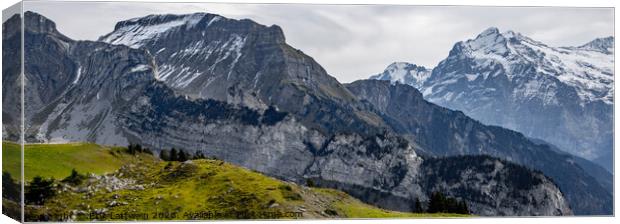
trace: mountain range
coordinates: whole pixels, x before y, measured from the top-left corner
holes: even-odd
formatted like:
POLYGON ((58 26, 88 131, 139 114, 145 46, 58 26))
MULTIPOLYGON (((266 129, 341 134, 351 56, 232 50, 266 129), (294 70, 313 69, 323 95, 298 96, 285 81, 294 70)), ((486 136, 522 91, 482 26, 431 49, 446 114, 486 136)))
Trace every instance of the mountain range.
MULTIPOLYGON (((246 19, 238 21, 213 14, 201 13, 182 15, 152 15, 119 22, 112 33, 104 35, 97 41, 75 41, 61 34, 50 19, 28 11, 24 18, 25 90, 26 141, 31 142, 68 142, 85 141, 108 145, 124 145, 138 143, 157 150, 175 147, 217 158, 258 171, 277 178, 303 184, 310 179, 318 185, 342 190, 364 201, 387 209, 412 211, 415 200, 426 201, 431 192, 439 191, 468 202, 472 213, 480 215, 538 215, 611 214, 613 202, 609 186, 584 169, 574 158, 544 143, 536 142, 520 133, 499 127, 484 125, 460 112, 447 109, 426 101, 414 87, 382 81, 364 80, 344 85, 333 78, 311 57, 287 44, 279 26, 265 26, 246 19)), ((3 43, 18 42, 19 18, 11 18, 4 23, 3 43)), ((3 69, 3 81, 14 81, 20 78, 18 73, 3 69)), ((11 123, 4 123, 5 139, 15 135, 11 123)), ((3 97, 3 108, 18 104, 15 98, 3 97)), ((6 60, 2 68, 18 66, 19 61, 6 60)), ((19 45, 10 45, 2 54, 19 51, 19 45)), ((11 110, 2 110, 9 117, 20 117, 11 110)))
POLYGON ((387 67, 383 73, 369 77, 372 79, 388 80, 413 86, 421 91, 426 99, 441 106, 461 111, 485 124, 496 125, 518 131, 529 137, 544 140, 571 154, 591 160, 613 173, 613 99, 614 37, 599 38, 578 47, 552 47, 516 32, 510 31, 501 33, 497 28, 489 28, 473 39, 456 43, 446 59, 442 60, 435 68, 430 69, 404 62, 394 63, 387 67))

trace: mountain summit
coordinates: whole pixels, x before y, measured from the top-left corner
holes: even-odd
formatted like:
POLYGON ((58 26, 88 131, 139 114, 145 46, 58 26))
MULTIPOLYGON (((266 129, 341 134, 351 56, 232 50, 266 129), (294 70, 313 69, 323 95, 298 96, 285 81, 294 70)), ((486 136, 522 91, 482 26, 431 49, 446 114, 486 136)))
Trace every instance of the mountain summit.
POLYGON ((613 37, 599 38, 578 47, 552 47, 514 31, 501 32, 496 28, 489 28, 472 39, 456 43, 446 59, 442 60, 432 71, 431 75, 421 84, 412 85, 420 90, 427 100, 449 108, 462 111, 466 114, 486 124, 496 125, 522 132, 527 136, 547 141, 570 153, 595 161, 610 170, 612 166, 613 133, 612 120, 614 85, 614 70, 613 37))
POLYGON ((417 88, 421 87, 421 86, 431 74, 431 70, 424 67, 409 63, 405 62, 394 62, 385 69, 383 73, 375 75, 370 77, 370 79, 384 80, 388 80, 394 83, 408 84, 417 88))
POLYGON ((264 109, 272 105, 282 111, 290 113, 305 125, 319 129, 323 132, 331 134, 347 130, 353 130, 373 134, 388 128, 379 116, 364 111, 364 105, 356 99, 346 88, 330 75, 312 58, 301 51, 286 44, 282 30, 277 25, 265 26, 247 19, 235 20, 212 14, 196 13, 195 14, 179 15, 148 16, 119 22, 113 32, 104 36, 99 40, 113 44, 122 44, 135 48, 146 49, 152 54, 158 65, 156 77, 178 93, 194 98, 217 100, 258 109, 264 109))

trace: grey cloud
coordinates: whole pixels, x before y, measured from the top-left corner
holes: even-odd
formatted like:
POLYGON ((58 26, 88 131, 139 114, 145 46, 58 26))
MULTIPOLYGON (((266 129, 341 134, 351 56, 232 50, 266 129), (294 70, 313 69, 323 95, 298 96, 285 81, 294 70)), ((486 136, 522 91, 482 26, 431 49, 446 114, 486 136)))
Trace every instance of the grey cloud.
POLYGON ((612 8, 523 7, 422 6, 360 5, 313 5, 291 4, 233 4, 211 3, 148 3, 126 2, 37 2, 25 3, 25 10, 36 11, 56 21, 60 30, 67 35, 76 39, 95 39, 102 35, 111 31, 117 21, 153 14, 173 13, 178 14, 204 11, 238 19, 248 18, 266 25, 277 24, 283 28, 288 43, 310 55, 325 67, 328 72, 343 82, 349 82, 381 72, 387 65, 394 61, 407 61, 429 67, 433 67, 448 54, 454 43, 472 38, 485 29, 491 26, 497 27, 502 31, 512 30, 523 34, 552 46, 574 46, 583 44, 595 38, 613 35, 614 12, 612 8))

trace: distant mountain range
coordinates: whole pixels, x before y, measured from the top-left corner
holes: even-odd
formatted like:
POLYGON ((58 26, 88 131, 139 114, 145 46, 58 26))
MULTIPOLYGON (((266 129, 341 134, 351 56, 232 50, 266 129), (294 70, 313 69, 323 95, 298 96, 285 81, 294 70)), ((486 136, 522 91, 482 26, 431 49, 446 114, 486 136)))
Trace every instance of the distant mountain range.
POLYGON ((410 85, 420 90, 429 101, 449 108, 462 111, 469 116, 486 124, 501 126, 521 132, 527 136, 547 141, 570 153, 596 162, 611 172, 613 167, 613 122, 614 37, 599 38, 578 47, 551 47, 513 31, 501 32, 496 28, 489 28, 473 39, 456 43, 447 57, 434 68, 430 69, 404 62, 392 63, 382 74, 371 76, 370 79, 386 80, 410 85))
MULTIPOLYGON (((153 15, 119 22, 112 33, 102 36, 99 41, 75 41, 59 33, 53 22, 36 13, 26 12, 25 17, 25 53, 27 142, 62 142, 85 141, 111 145, 138 143, 157 150, 174 147, 202 153, 282 179, 304 184, 310 179, 318 185, 342 190, 366 202, 389 209, 411 211, 415 200, 427 201, 430 192, 439 191, 466 201, 475 215, 539 215, 612 214, 613 200, 604 175, 592 175, 596 168, 583 169, 580 164, 592 165, 586 161, 575 162, 574 157, 508 129, 485 125, 457 112, 427 102, 415 88, 405 85, 393 85, 388 82, 366 80, 344 85, 331 76, 309 56, 287 44, 279 26, 264 26, 249 20, 235 20, 212 14, 200 13, 184 15, 153 15)), ((2 42, 11 43, 19 40, 19 17, 5 21, 2 42)), ((4 109, 16 104, 16 98, 3 98, 3 117, 19 117, 14 111, 4 109)), ((3 122, 5 138, 15 137, 13 122, 3 122)), ((3 83, 18 80, 19 73, 3 70, 3 83)), ((20 61, 5 59, 3 68, 17 67, 20 61)), ((5 48, 3 54, 20 50, 5 48)))
POLYGON ((348 89, 361 99, 377 108, 397 133, 420 146, 419 153, 433 157, 440 157, 460 155, 489 155, 517 163, 540 171, 553 179, 567 196, 572 208, 577 215, 592 212, 599 214, 606 214, 612 206, 613 176, 608 172, 599 166, 589 161, 566 153, 543 141, 531 139, 520 133, 500 127, 485 125, 467 116, 461 112, 444 108, 424 100, 422 94, 413 87, 403 84, 391 84, 387 81, 369 80, 360 80, 347 85, 348 89))

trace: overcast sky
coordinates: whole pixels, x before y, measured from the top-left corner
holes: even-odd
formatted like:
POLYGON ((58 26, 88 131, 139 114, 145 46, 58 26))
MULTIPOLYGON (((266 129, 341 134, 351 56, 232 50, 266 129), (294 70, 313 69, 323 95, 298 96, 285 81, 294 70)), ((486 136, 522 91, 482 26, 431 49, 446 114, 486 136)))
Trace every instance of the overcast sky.
POLYGON ((59 30, 73 39, 92 40, 112 31, 117 21, 153 14, 171 13, 176 14, 199 12, 215 13, 231 18, 248 18, 265 25, 277 24, 283 28, 288 43, 316 59, 333 76, 342 82, 349 82, 382 72, 387 65, 395 61, 405 61, 432 68, 448 55, 449 51, 456 42, 473 38, 485 29, 492 26, 499 28, 501 32, 512 30, 552 46, 574 46, 581 45, 597 37, 612 36, 614 11, 610 8, 508 7, 427 6, 349 5, 250 4, 176 3, 97 2, 24 2, 24 9, 40 13, 56 22, 59 30))

